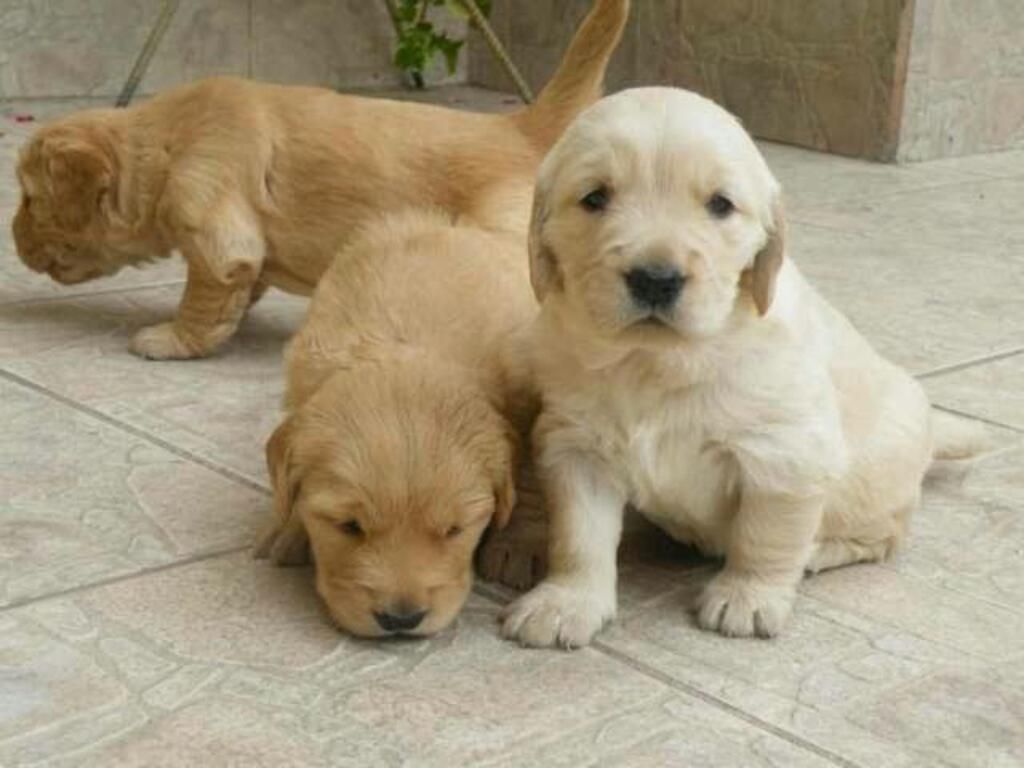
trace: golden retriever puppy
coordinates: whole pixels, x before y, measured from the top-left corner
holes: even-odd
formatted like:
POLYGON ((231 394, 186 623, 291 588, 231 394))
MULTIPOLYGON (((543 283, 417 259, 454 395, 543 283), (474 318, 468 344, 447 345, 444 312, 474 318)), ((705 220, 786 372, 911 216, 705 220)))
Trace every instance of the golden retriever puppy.
POLYGON ((433 208, 486 221, 486 190, 509 179, 532 179, 545 152, 577 113, 600 96, 606 64, 617 45, 628 16, 629 0, 596 0, 557 71, 534 105, 509 115, 476 114, 426 105, 340 95, 327 89, 270 85, 219 77, 175 89, 128 109, 89 110, 68 116, 41 128, 21 152, 17 173, 24 197, 12 225, 18 253, 27 266, 67 285, 113 274, 123 267, 180 251, 188 267, 185 291, 175 320, 139 331, 131 345, 136 354, 155 359, 204 357, 233 335, 246 309, 268 285, 307 296, 338 251, 369 216, 408 207, 433 208))
POLYGON ((530 646, 584 646, 616 612, 616 556, 624 507, 628 502, 671 535, 724 560, 724 568, 706 585, 696 610, 700 626, 731 636, 774 636, 785 626, 802 573, 888 557, 901 545, 920 494, 920 480, 935 456, 966 452, 963 430, 933 419, 926 395, 913 377, 880 357, 846 320, 811 288, 787 255, 779 185, 739 122, 719 106, 693 93, 666 87, 624 91, 589 108, 566 132, 540 168, 530 239, 532 284, 543 308, 522 342, 543 393, 543 408, 534 431, 534 449, 551 516, 548 576, 541 584, 506 609, 502 633, 530 646))
POLYGON ((317 588, 337 624, 358 636, 429 635, 451 623, 471 587, 474 550, 488 524, 504 525, 514 504, 518 435, 524 427, 516 423, 514 392, 508 391, 499 357, 503 338, 536 314, 536 303, 530 288, 524 238, 529 215, 530 187, 527 183, 510 205, 508 226, 521 234, 511 235, 453 223, 444 213, 409 212, 390 215, 368 226, 326 272, 314 294, 307 320, 287 350, 287 417, 268 442, 267 459, 274 490, 275 521, 257 552, 282 564, 304 561, 309 546, 315 563, 317 588))

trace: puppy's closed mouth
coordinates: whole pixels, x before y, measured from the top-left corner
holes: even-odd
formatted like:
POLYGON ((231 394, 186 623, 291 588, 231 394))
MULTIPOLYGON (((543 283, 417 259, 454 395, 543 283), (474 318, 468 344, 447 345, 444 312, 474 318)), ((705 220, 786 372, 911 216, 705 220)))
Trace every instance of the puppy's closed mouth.
POLYGON ((676 331, 670 320, 659 313, 651 313, 642 317, 630 324, 629 328, 642 329, 653 329, 663 331, 676 331))

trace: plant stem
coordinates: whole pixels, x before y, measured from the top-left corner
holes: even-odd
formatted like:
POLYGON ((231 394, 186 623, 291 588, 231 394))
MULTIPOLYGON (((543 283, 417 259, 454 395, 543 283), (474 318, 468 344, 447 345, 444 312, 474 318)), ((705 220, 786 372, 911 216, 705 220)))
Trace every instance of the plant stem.
POLYGON ((423 22, 426 16, 428 10, 429 0, 422 0, 417 10, 417 14, 415 18, 415 24, 417 25, 423 22))
POLYGON ((529 86, 513 62, 484 15, 480 10, 475 0, 460 0, 469 15, 472 22, 479 30, 495 56, 513 82, 520 96, 525 103, 529 104, 534 101, 534 96, 529 86))

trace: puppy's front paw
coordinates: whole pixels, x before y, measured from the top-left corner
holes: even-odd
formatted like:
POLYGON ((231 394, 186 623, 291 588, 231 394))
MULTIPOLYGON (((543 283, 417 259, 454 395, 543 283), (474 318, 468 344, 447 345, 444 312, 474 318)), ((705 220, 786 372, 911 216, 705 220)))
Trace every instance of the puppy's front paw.
POLYGON ((559 646, 566 649, 571 649, 586 646, 600 629, 615 616, 614 595, 602 595, 591 589, 573 587, 546 581, 504 609, 501 615, 502 623, 502 634, 505 638, 518 640, 523 645, 537 647, 559 646))
POLYGON ((140 329, 133 337, 130 348, 133 353, 142 357, 153 360, 189 359, 197 356, 187 345, 182 342, 175 331, 173 323, 164 323, 140 329))
POLYGON ((795 596, 795 589, 790 586, 759 582, 751 578, 723 571, 716 576, 707 586, 699 599, 697 617, 701 627, 732 637, 774 637, 781 631, 790 613, 795 596))

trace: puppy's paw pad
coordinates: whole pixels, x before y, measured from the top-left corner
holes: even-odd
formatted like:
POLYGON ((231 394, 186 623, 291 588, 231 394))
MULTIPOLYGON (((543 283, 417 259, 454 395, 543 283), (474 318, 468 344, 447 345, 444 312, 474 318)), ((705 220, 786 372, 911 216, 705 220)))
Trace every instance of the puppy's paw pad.
POLYGON ((594 636, 614 615, 614 600, 593 595, 589 590, 569 587, 549 582, 545 582, 507 607, 502 614, 502 635, 508 639, 518 640, 521 644, 532 647, 558 646, 568 650, 588 645, 594 636))
POLYGON ((712 630, 731 637, 774 637, 780 633, 790 613, 796 592, 791 586, 767 584, 723 572, 717 576, 709 583, 700 597, 697 614, 698 622, 702 628, 712 630))
POLYGON ((195 356, 178 337, 172 323, 165 323, 144 328, 136 333, 132 340, 130 348, 133 353, 141 357, 153 360, 187 359, 195 356))
POLYGON ((547 565, 546 528, 534 525, 518 525, 514 523, 504 530, 491 532, 481 547, 478 559, 478 570, 482 579, 499 583, 517 590, 531 589, 544 577, 547 565))

